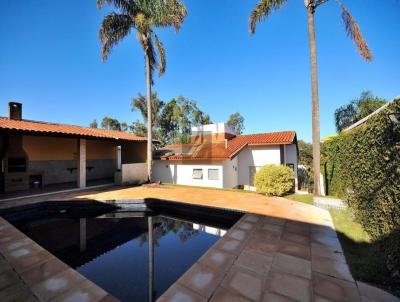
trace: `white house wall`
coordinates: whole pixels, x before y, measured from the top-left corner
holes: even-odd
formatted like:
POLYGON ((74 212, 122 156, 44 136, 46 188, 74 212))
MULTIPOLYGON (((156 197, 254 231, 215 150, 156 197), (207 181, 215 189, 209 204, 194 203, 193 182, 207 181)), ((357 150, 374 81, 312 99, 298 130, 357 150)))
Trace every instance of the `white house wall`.
POLYGON ((279 145, 275 146, 257 146, 247 147, 242 150, 238 155, 239 177, 238 176, 239 185, 243 185, 248 189, 253 189, 248 186, 250 186, 250 167, 254 167, 259 168, 264 165, 269 164, 274 164, 278 165, 281 163, 280 154, 280 146, 279 145))
POLYGON ((296 188, 298 187, 297 185, 298 181, 297 176, 297 168, 298 163, 297 158, 297 149, 295 144, 290 144, 292 145, 285 145, 285 153, 284 151, 285 157, 285 164, 292 164, 294 165, 295 179, 296 184, 296 188))
POLYGON ((239 184, 238 181, 239 170, 238 163, 238 157, 235 157, 231 160, 225 160, 223 163, 223 187, 226 188, 235 188, 239 184))
POLYGON ((222 164, 220 165, 191 164, 176 164, 171 161, 166 161, 158 160, 154 161, 153 172, 154 170, 153 177, 155 180, 159 180, 165 183, 169 183, 185 185, 199 186, 208 187, 223 188, 223 168, 222 164), (208 180, 208 169, 218 169, 219 176, 218 180, 208 180), (193 169, 203 169, 203 179, 193 179, 193 169))

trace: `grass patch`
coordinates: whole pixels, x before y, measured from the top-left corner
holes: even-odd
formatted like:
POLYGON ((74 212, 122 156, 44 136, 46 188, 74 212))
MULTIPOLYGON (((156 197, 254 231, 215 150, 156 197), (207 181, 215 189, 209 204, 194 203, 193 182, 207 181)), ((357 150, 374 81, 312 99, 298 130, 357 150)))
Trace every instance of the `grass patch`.
POLYGON ((348 264, 351 272, 355 279, 369 283, 398 295, 399 294, 398 289, 386 267, 385 258, 379 251, 377 244, 372 241, 367 233, 363 229, 359 223, 355 222, 352 214, 350 210, 341 210, 331 209, 330 212, 341 244, 348 264))
POLYGON ((283 197, 285 198, 296 201, 308 204, 313 204, 313 195, 311 194, 290 194, 283 197))

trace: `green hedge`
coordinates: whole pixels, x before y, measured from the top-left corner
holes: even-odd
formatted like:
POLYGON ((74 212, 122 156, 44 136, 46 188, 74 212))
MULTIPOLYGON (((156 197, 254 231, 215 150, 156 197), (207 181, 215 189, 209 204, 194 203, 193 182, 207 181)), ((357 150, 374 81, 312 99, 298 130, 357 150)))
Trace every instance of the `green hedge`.
POLYGON ((400 99, 397 99, 382 111, 371 118, 364 124, 347 132, 343 132, 332 140, 323 144, 323 158, 328 194, 335 195, 344 199, 353 211, 356 218, 375 241, 382 241, 382 251, 386 254, 389 266, 396 266, 400 269, 400 242, 392 238, 399 238, 400 226, 400 125, 390 121, 389 112, 400 112, 400 99))

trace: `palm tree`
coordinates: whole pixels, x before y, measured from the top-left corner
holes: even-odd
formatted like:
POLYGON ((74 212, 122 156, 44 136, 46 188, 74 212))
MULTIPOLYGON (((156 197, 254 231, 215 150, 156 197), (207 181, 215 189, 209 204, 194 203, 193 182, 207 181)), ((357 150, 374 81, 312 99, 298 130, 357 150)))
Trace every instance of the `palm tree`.
POLYGON ((166 70, 166 53, 163 45, 155 31, 156 28, 174 27, 176 31, 179 31, 187 12, 185 6, 178 0, 97 0, 97 5, 100 10, 106 4, 113 5, 117 10, 108 14, 104 17, 100 29, 99 36, 102 46, 102 58, 105 62, 112 48, 119 42, 130 34, 132 30, 136 30, 136 36, 143 49, 145 58, 146 78, 146 91, 147 111, 148 115, 147 120, 147 154, 148 176, 150 182, 152 179, 152 145, 151 90, 153 82, 152 72, 158 68, 160 77, 166 70))
MULTIPOLYGON (((310 53, 311 73, 312 95, 312 133, 313 155, 314 194, 316 196, 320 195, 320 131, 319 108, 318 90, 317 67, 316 41, 315 39, 314 18, 315 10, 321 5, 329 1, 330 0, 303 0, 307 11, 308 23, 308 29, 310 53)), ((342 16, 347 34, 355 43, 362 57, 368 62, 372 60, 372 56, 367 44, 361 33, 358 25, 348 10, 340 0, 334 0, 342 8, 342 16)), ((259 0, 259 2, 251 13, 249 29, 251 34, 254 34, 255 30, 256 24, 267 18, 273 10, 277 10, 284 6, 287 2, 287 0, 259 0)))

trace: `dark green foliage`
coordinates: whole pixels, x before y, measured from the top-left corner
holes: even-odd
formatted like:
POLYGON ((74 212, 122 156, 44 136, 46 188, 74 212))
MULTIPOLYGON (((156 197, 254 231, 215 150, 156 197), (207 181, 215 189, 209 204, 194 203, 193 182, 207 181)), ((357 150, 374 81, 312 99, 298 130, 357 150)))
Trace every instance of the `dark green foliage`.
POLYGON ((244 125, 244 117, 238 112, 237 112, 230 115, 228 120, 227 122, 228 126, 229 126, 234 130, 236 134, 242 134, 245 128, 244 125))
POLYGON ((400 279, 400 242, 399 237, 400 225, 400 124, 393 123, 387 115, 391 112, 400 112, 400 99, 397 99, 384 110, 371 118, 364 124, 348 132, 342 133, 324 145, 324 158, 328 183, 328 194, 342 197, 354 212, 356 218, 374 241, 379 242, 381 252, 385 254, 387 268, 391 270, 392 276, 400 279))
POLYGON ((358 99, 354 99, 348 104, 342 106, 336 109, 334 116, 335 116, 335 123, 337 131, 339 132, 372 113, 373 112, 382 106, 387 102, 385 99, 379 98, 375 96, 369 91, 363 91, 358 99))
MULTIPOLYGON (((152 124, 153 136, 164 145, 174 143, 185 143, 190 141, 191 127, 199 125, 212 123, 209 115, 199 109, 197 102, 181 96, 175 99, 172 99, 166 103, 159 99, 155 92, 152 96, 152 124)), ((143 122, 135 121, 131 127, 133 132, 138 135, 146 135, 147 131, 147 110, 145 97, 140 94, 135 98, 131 102, 132 111, 138 111, 142 114, 143 122)))
MULTIPOLYGON (((107 117, 104 117, 101 123, 101 128, 109 130, 126 131, 126 132, 129 131, 129 127, 127 123, 118 121, 117 119, 106 116, 107 117)), ((97 122, 96 125, 97 127, 97 122)))
POLYGON ((89 127, 92 128, 98 128, 98 124, 96 119, 95 119, 90 123, 89 127))

